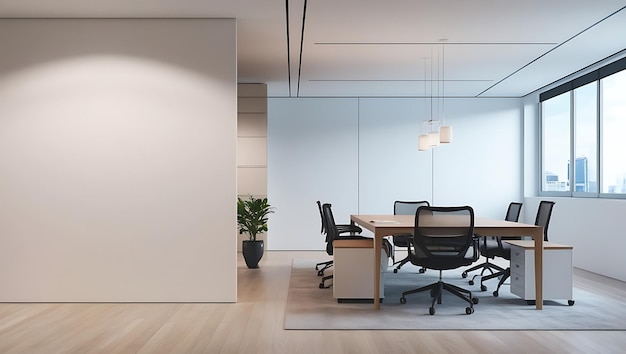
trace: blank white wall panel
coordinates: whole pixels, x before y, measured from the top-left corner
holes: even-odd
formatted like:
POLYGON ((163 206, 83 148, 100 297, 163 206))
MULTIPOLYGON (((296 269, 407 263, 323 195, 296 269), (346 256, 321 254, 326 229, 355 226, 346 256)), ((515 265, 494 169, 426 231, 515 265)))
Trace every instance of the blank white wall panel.
POLYGON ((479 216, 503 218, 509 202, 521 200, 521 113, 519 101, 514 99, 446 99, 446 123, 454 128, 454 142, 426 151, 418 151, 417 146, 421 123, 428 114, 429 99, 360 99, 359 120, 359 213, 392 213, 394 200, 428 200, 434 205, 471 205, 479 216))
POLYGON ((349 215, 358 209, 358 142, 357 99, 287 99, 269 98, 268 103, 268 195, 270 203, 276 207, 275 213, 269 216, 268 247, 274 250, 298 250, 325 249, 324 240, 320 234, 320 217, 315 201, 319 200, 333 204, 333 212, 338 223, 345 223, 349 221, 349 215))
POLYGON ((445 103, 446 122, 454 128, 454 142, 432 150, 434 175, 434 202, 440 205, 469 205, 473 207, 477 216, 500 218, 504 218, 508 204, 512 201, 520 201, 523 195, 522 168, 522 105, 518 99, 447 99, 445 103))
POLYGON ((419 152, 417 146, 420 125, 424 116, 425 104, 429 105, 430 101, 426 99, 360 99, 359 110, 359 212, 364 214, 393 213, 393 204, 395 200, 431 200, 432 181, 430 152, 419 152))
POLYGON ((0 21, 0 44, 3 54, 0 63, 0 245, 0 301, 103 302, 131 301, 148 302, 236 302, 235 212, 236 178, 236 20, 92 20, 4 20, 0 21))

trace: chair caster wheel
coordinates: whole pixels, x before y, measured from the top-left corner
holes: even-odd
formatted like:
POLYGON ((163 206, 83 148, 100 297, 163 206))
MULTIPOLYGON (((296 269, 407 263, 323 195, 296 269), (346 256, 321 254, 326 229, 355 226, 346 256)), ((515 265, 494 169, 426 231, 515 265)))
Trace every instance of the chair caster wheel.
POLYGON ((419 273, 421 274, 425 273, 426 270, 424 268, 420 268, 422 269, 419 269, 419 273))
POLYGON ((467 307, 465 310, 466 314, 470 315, 471 314, 475 311, 474 310, 472 307, 467 307))
POLYGON ((487 287, 486 286, 481 284, 481 291, 486 291, 487 289, 487 287))
POLYGON ((568 304, 569 306, 573 306, 575 302, 574 300, 568 300, 568 304))
POLYGON ((496 297, 498 297, 499 294, 497 290, 493 292, 493 296, 496 297))
POLYGON ((319 288, 322 289, 326 288, 324 287, 324 283, 323 282, 319 284, 319 288))
POLYGON ((434 307, 430 307, 429 309, 429 313, 430 315, 434 315, 436 312, 435 308, 434 307))
POLYGON ((471 300, 473 304, 478 304, 479 302, 479 298, 475 297, 472 297, 471 300))
POLYGON ((323 276, 324 275, 324 271, 323 270, 319 270, 317 274, 319 276, 323 276))
POLYGON ((393 273, 398 273, 398 269, 393 269, 393 273))
POLYGON ((474 285, 474 281, 473 280, 469 280, 468 284, 469 282, 469 285, 474 285))
POLYGON ((400 303, 402 304, 406 304, 406 299, 405 297, 401 297, 400 299, 400 303))
MULTIPOLYGON (((466 273, 465 271, 461 274, 462 278, 466 278, 468 274, 467 275, 467 271, 466 273)), ((471 283, 470 284, 471 286, 471 283)))

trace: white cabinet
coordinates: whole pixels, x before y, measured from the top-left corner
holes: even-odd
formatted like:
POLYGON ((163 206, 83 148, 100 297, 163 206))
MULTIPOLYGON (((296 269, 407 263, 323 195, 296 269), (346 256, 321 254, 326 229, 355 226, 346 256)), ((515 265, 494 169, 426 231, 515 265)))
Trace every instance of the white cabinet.
MULTIPOLYGON (((361 240, 337 240, 333 241, 334 250, 333 251, 333 295, 339 302, 350 301, 372 301, 374 289, 373 243, 373 239, 365 239, 361 240)), ((389 259, 384 249, 381 249, 381 265, 379 268, 381 273, 380 288, 380 298, 384 299, 384 274, 383 270, 386 269, 389 259)))
MULTIPOLYGON (((548 242, 544 242, 543 265, 543 300, 558 299, 567 299, 569 304, 573 305, 572 254, 572 246, 561 245, 548 242)), ((511 256, 510 267, 511 271, 510 286, 510 292, 526 300, 535 300, 534 244, 534 241, 516 240, 506 240, 511 246, 511 256)))

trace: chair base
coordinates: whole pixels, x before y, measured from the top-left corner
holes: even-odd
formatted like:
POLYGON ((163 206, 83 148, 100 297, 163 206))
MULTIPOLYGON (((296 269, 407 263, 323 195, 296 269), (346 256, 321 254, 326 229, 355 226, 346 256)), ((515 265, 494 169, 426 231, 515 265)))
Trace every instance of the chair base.
MULTIPOLYGON (((495 278, 500 277, 497 287, 493 294, 494 298, 499 296, 499 289, 510 276, 510 272, 511 272, 510 268, 507 268, 501 272, 491 274, 482 278, 481 279, 481 289, 483 286, 483 282, 487 280, 495 278)), ((486 291, 486 286, 485 289, 486 291)))
POLYGON ((330 285, 326 286, 326 281, 334 278, 332 274, 331 275, 325 276, 323 277, 321 283, 320 281, 319 287, 320 289, 329 288, 333 284, 331 283, 330 285))
POLYGON ((474 311, 473 305, 478 303, 478 298, 473 297, 470 291, 448 283, 443 282, 441 279, 441 270, 440 273, 440 279, 438 282, 416 289, 403 292, 400 301, 402 304, 406 304, 406 295, 412 294, 425 291, 429 291, 432 298, 432 302, 428 312, 432 315, 434 315, 436 311, 435 307, 435 303, 440 304, 442 303, 442 295, 444 290, 466 301, 470 305, 465 309, 467 314, 472 314, 474 311))
POLYGON ((323 276, 325 270, 333 266, 333 260, 329 260, 329 261, 317 263, 315 268, 318 272, 318 276, 323 276))
POLYGON ((484 277, 484 273, 489 270, 490 274, 486 276, 490 276, 497 273, 501 273, 505 271, 505 269, 493 263, 490 263, 487 258, 487 261, 472 267, 464 271, 461 275, 465 279, 468 275, 468 273, 482 268, 480 274, 476 274, 468 281, 469 285, 474 285, 475 278, 479 276, 481 277, 481 290, 485 291, 486 289, 482 283, 484 277))
MULTIPOLYGON (((409 256, 406 257, 400 261, 393 263, 393 265, 391 266, 398 264, 393 270, 394 273, 398 273, 398 270, 407 263, 411 261, 410 260, 409 256)), ((425 269, 427 268, 423 267, 419 269, 419 273, 423 273, 427 270, 425 269)))

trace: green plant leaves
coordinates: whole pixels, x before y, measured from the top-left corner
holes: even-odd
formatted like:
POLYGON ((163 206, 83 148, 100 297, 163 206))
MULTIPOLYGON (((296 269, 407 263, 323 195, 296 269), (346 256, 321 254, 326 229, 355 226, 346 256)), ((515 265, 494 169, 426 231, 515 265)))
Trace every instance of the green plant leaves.
POLYGON ((256 198, 250 195, 247 199, 237 198, 237 221, 239 229, 239 234, 246 232, 249 234, 249 239, 252 241, 256 240, 257 234, 268 231, 268 227, 267 223, 269 214, 274 212, 272 207, 268 202, 268 198, 256 198))

